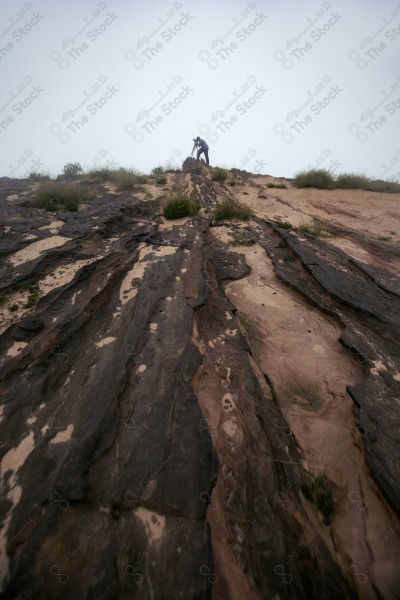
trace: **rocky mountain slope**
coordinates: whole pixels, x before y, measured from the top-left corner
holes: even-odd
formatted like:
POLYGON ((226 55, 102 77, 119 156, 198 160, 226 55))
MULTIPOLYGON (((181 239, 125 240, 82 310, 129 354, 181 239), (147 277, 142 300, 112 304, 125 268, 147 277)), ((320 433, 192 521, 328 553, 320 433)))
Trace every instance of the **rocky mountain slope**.
POLYGON ((147 182, 132 192, 117 192, 111 184, 97 184, 97 196, 74 212, 47 213, 32 206, 32 181, 0 179, 1 236, 0 305, 1 450, 0 573, 2 598, 73 599, 137 598, 142 599, 392 599, 400 597, 400 433, 400 195, 342 190, 324 191, 270 188, 276 179, 232 170, 235 187, 211 181, 210 170, 187 158, 182 171, 169 173, 166 187, 147 182), (196 217, 166 222, 160 209, 167 192, 184 189, 203 207, 196 217), (251 221, 214 222, 211 213, 219 201, 234 196, 253 210, 251 221))

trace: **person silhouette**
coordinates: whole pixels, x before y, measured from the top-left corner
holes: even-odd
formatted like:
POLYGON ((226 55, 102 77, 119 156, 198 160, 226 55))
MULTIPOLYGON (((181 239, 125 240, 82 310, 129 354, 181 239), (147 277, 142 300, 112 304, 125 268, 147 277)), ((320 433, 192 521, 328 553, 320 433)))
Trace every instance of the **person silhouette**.
POLYGON ((197 160, 199 160, 202 153, 204 153, 206 164, 209 165, 209 158, 208 154, 209 148, 208 144, 202 139, 198 136, 193 140, 195 143, 193 150, 197 147, 198 148, 197 153, 197 160))

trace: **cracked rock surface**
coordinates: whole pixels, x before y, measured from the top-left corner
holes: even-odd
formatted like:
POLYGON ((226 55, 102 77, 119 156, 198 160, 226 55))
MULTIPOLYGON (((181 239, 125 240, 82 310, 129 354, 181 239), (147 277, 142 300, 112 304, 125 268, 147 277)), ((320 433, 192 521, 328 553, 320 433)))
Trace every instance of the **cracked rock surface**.
POLYGON ((235 186, 212 181, 210 169, 188 158, 179 172, 168 173, 165 189, 150 182, 131 191, 118 193, 110 186, 97 184, 97 198, 82 204, 77 212, 48 213, 33 206, 31 181, 0 178, 0 208, 4 216, 0 250, 0 370, 1 418, 0 577, 2 598, 73 599, 113 598, 164 599, 394 599, 400 588, 400 466, 399 443, 400 401, 400 255, 397 223, 389 241, 386 223, 400 218, 399 195, 383 195, 379 214, 375 193, 368 222, 361 215, 362 201, 368 214, 369 193, 332 192, 267 188, 275 178, 234 170, 228 174, 235 186), (161 215, 166 192, 184 190, 202 206, 196 217, 167 222, 161 215), (213 222, 212 211, 225 198, 240 200, 254 211, 250 221, 213 222), (323 233, 311 235, 300 227, 305 218, 318 220, 323 233))

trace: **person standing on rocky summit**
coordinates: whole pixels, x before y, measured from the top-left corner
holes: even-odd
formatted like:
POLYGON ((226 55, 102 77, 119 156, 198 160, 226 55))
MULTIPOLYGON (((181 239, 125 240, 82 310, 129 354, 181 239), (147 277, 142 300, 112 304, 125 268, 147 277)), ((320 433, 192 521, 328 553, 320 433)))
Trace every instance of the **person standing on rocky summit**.
POLYGON ((193 140, 195 143, 195 145, 193 149, 193 151, 196 146, 198 148, 197 153, 197 159, 198 161, 200 156, 203 152, 206 160, 206 164, 209 165, 209 158, 208 153, 209 147, 207 143, 202 139, 198 136, 193 140))

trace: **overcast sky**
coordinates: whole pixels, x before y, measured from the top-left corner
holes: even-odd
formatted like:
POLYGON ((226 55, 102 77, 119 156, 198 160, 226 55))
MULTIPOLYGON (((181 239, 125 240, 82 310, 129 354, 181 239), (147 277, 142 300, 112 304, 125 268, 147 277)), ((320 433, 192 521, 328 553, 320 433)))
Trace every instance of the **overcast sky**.
POLYGON ((79 162, 86 170, 100 165, 132 167, 145 172, 169 162, 179 167, 192 150, 194 136, 200 135, 210 145, 210 164, 288 177, 305 168, 321 166, 337 173, 345 171, 363 172, 372 177, 400 180, 400 0, 276 1, 155 1, 37 0, 23 2, 2 0, 0 6, 0 176, 22 177, 32 171, 58 174, 67 162, 79 162))

